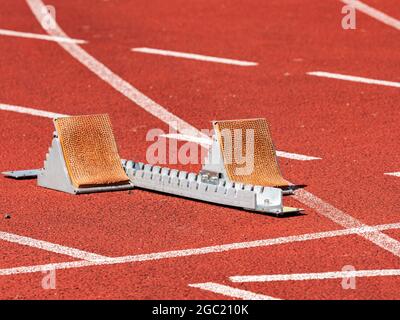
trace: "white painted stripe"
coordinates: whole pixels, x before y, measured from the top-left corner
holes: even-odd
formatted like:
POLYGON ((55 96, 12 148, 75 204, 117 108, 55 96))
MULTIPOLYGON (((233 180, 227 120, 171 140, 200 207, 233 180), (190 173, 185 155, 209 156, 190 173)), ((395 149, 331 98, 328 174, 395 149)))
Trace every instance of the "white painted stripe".
POLYGON ((100 265, 108 265, 148 261, 156 261, 162 259, 166 259, 218 253, 229 251, 262 247, 313 240, 357 234, 365 234, 373 232, 395 229, 400 229, 400 223, 378 225, 373 227, 369 226, 361 228, 356 228, 341 230, 330 231, 283 237, 268 239, 211 246, 191 249, 186 249, 153 253, 110 258, 104 260, 98 260, 93 262, 87 261, 81 261, 58 263, 2 269, 0 269, 0 275, 10 275, 24 273, 40 272, 45 270, 77 268, 100 265))
POLYGON ((400 269, 384 269, 382 270, 366 270, 344 271, 333 272, 311 273, 289 274, 263 275, 234 276, 228 278, 233 282, 238 282, 242 283, 247 282, 262 282, 285 281, 293 281, 316 280, 334 279, 343 278, 366 277, 396 276, 400 276, 400 269))
POLYGON ((27 237, 5 232, 0 232, 0 240, 2 240, 14 243, 55 253, 60 254, 66 255, 71 257, 88 261, 102 261, 110 258, 104 256, 91 253, 77 249, 56 244, 45 241, 33 239, 34 238, 27 237))
MULTIPOLYGON (((315 209, 320 214, 326 217, 345 228, 364 228, 369 227, 357 219, 338 209, 303 189, 298 189, 294 196, 297 200, 311 208, 315 209)), ((400 242, 377 230, 366 233, 362 232, 356 233, 380 247, 390 252, 400 258, 400 242)))
POLYGON ((30 33, 4 29, 0 29, 0 36, 6 36, 17 37, 48 41, 61 42, 69 43, 84 44, 88 42, 84 40, 75 39, 72 39, 68 37, 54 36, 47 35, 43 34, 30 33))
POLYGON ((373 18, 377 20, 398 30, 400 30, 400 21, 378 10, 367 5, 360 1, 356 0, 340 0, 344 3, 352 6, 356 9, 373 18))
POLYGON ((321 160, 322 158, 311 156, 304 155, 300 154, 286 152, 277 150, 276 153, 277 156, 282 158, 286 158, 294 160, 304 161, 321 160))
MULTIPOLYGON (((181 134, 172 133, 170 134, 163 134, 159 136, 164 137, 171 139, 174 139, 182 141, 186 141, 196 143, 201 145, 205 147, 209 147, 212 143, 212 139, 208 137, 206 138, 199 137, 181 134)), ((280 151, 276 151, 276 155, 279 157, 286 158, 294 160, 306 161, 317 160, 321 160, 321 158, 309 156, 298 154, 280 151)))
MULTIPOLYGON (((64 49, 85 66, 103 80, 108 83, 119 92, 159 119, 178 131, 185 134, 202 137, 208 137, 197 129, 157 104, 120 77, 118 76, 76 44, 59 43, 64 49)), ((332 207, 331 214, 321 213, 329 218, 336 216, 345 215, 348 221, 354 221, 349 224, 356 224, 361 222, 346 214, 341 211, 334 208, 317 197, 309 193, 297 196, 297 199, 305 204, 314 202, 319 207, 323 210, 325 210, 324 206, 332 207)), ((378 239, 379 232, 376 232, 376 239, 373 241, 366 237, 365 238, 380 246, 380 247, 398 255, 399 242, 382 233, 380 241, 378 239), (390 241, 391 245, 387 246, 384 240, 390 241)), ((40 20, 42 11, 46 8, 41 0, 26 0, 31 9, 39 22, 40 20)), ((53 21, 56 27, 46 31, 54 35, 67 37, 63 30, 53 21)))
POLYGON ((1 104, 0 102, 0 110, 7 111, 15 112, 25 114, 42 117, 51 118, 65 117, 68 115, 56 113, 41 110, 30 108, 19 106, 10 105, 6 104, 1 104))
POLYGON ((133 48, 131 49, 133 52, 137 52, 151 54, 181 58, 201 61, 218 63, 234 65, 241 66, 255 66, 259 64, 255 62, 244 61, 231 59, 208 56, 197 54, 180 52, 167 50, 158 49, 150 48, 133 48))
POLYGON ((396 177, 400 177, 400 172, 393 172, 391 173, 385 173, 385 175, 395 176, 396 177))
MULTIPOLYGON (((64 49, 73 57, 100 78, 130 100, 148 112, 179 132, 184 132, 196 136, 196 135, 205 136, 196 129, 158 104, 142 93, 103 64, 75 43, 71 43, 59 42, 58 44, 64 49)), ((37 19, 40 22, 42 10, 45 8, 43 2, 40 0, 26 0, 37 19)), ((55 27, 47 31, 50 35, 55 36, 68 37, 62 29, 57 24, 53 19, 53 22, 55 27)), ((52 19, 50 15, 49 19, 52 19)))
POLYGON ((308 75, 328 78, 342 80, 355 82, 369 84, 386 86, 400 88, 400 82, 396 82, 366 78, 362 77, 347 75, 334 73, 319 71, 315 71, 311 72, 307 72, 308 75))
POLYGON ((190 287, 197 288, 219 294, 229 297, 241 299, 246 300, 280 300, 280 299, 268 296, 262 294, 258 294, 253 292, 235 288, 232 287, 211 282, 206 282, 208 283, 203 283, 189 284, 190 287))

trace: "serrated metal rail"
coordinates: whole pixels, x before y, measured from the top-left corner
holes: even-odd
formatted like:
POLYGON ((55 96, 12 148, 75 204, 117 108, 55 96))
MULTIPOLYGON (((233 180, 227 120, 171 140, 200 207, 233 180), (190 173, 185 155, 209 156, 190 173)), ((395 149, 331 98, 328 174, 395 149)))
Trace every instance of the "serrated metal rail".
POLYGON ((282 203, 282 190, 278 188, 255 186, 238 183, 233 183, 226 180, 220 179, 217 184, 206 183, 202 181, 202 175, 196 173, 183 171, 126 160, 122 160, 122 163, 128 176, 136 187, 167 193, 180 196, 229 206, 238 207, 250 210, 276 214, 283 214, 284 210, 282 203))

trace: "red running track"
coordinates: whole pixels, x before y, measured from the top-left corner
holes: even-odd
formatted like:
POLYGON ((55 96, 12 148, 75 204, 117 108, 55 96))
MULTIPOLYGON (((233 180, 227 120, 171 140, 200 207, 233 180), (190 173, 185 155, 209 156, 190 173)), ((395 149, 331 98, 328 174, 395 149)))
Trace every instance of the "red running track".
MULTIPOLYGON (((129 83, 174 114, 199 129, 208 128, 213 119, 266 117, 272 125, 272 132, 278 149, 323 158, 315 161, 301 161, 279 158, 285 177, 294 182, 308 184, 307 191, 369 226, 400 223, 399 195, 400 179, 383 173, 400 171, 399 132, 399 89, 309 76, 306 72, 321 71, 399 82, 399 31, 361 13, 357 13, 357 30, 346 31, 341 28, 341 1, 274 1, 244 0, 190 3, 180 0, 99 2, 54 0, 58 23, 70 37, 89 41, 81 47, 129 83), (242 67, 131 52, 134 47, 147 47, 194 53, 257 62, 256 67, 242 67)), ((230 297, 189 287, 193 283, 212 282, 283 299, 400 299, 399 276, 357 278, 356 290, 343 290, 340 279, 259 283, 232 283, 228 277, 239 275, 314 273, 340 270, 350 264, 358 270, 400 269, 399 257, 356 234, 301 242, 166 259, 64 269, 57 270, 57 289, 42 290, 42 272, 2 275, 9 268, 76 261, 73 257, 0 240, 0 297, 4 299, 33 298, 85 299, 90 298, 168 299, 217 299, 230 297)), ((285 198, 286 204, 306 208, 305 215, 281 219, 143 191, 97 194, 76 197, 38 188, 33 181, 16 181, 0 178, 0 213, 11 213, 11 219, 0 219, 0 231, 33 238, 109 257, 117 257, 203 247, 343 229, 319 210, 314 210, 293 199, 285 198)), ((145 161, 147 130, 154 128, 168 129, 166 125, 115 90, 72 57, 58 43, 0 35, 1 90, 0 103, 34 108, 65 114, 110 113, 122 157, 145 161)), ((40 167, 50 142, 53 126, 50 119, 0 110, 0 171, 40 167)), ((35 33, 45 33, 24 0, 2 3, 0 28, 35 33)), ((396 18, 400 18, 396 1, 377 1, 367 0, 368 4, 396 18)), ((400 229, 382 230, 396 242, 399 251, 400 229)), ((188 170, 198 170, 200 166, 191 165, 188 170)))

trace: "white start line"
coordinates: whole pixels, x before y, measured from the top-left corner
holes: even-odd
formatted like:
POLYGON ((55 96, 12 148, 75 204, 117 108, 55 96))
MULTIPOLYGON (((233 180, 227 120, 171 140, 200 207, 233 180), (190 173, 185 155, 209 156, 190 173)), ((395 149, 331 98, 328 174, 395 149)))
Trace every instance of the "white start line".
POLYGON ((256 66, 259 64, 255 62, 244 61, 232 59, 216 57, 197 54, 191 53, 187 53, 174 51, 150 48, 132 48, 131 51, 149 54, 166 56, 200 61, 217 63, 234 65, 239 66, 256 66))
MULTIPOLYGON (((160 105, 155 102, 135 88, 129 83, 121 78, 75 43, 62 43, 57 43, 73 57, 104 81, 133 102, 151 114, 178 131, 195 136, 203 137, 206 136, 194 127, 170 112, 160 105)), ((336 208, 310 193, 303 190, 298 190, 295 198, 302 203, 314 209, 320 214, 346 228, 362 227, 369 227, 346 213, 336 208)), ((358 233, 359 235, 375 244, 381 248, 390 252, 400 258, 400 242, 392 238, 376 229, 373 233, 358 233)), ((46 8, 41 0, 26 0, 37 20, 40 21, 42 11, 46 8)), ((53 19, 53 23, 55 27, 47 31, 50 35, 57 36, 68 37, 66 34, 53 19)))
POLYGON ((327 72, 321 71, 313 71, 307 73, 308 75, 313 76, 333 79, 340 80, 355 82, 374 85, 378 85, 391 87, 400 88, 400 82, 396 82, 383 80, 380 80, 368 78, 356 76, 347 75, 327 72))
POLYGON ((84 40, 75 39, 72 39, 68 37, 57 36, 53 36, 44 34, 40 34, 24 32, 17 31, 5 29, 0 29, 0 36, 6 36, 24 38, 39 40, 49 41, 60 42, 71 43, 80 44, 84 44, 88 42, 84 40))
MULTIPOLYGON (((182 134, 177 134, 174 133, 170 134, 163 134, 159 136, 163 137, 182 141, 186 141, 196 143, 201 145, 207 148, 212 144, 212 140, 209 138, 205 138, 194 136, 190 136, 182 134)), ((279 157, 291 159, 291 160, 308 161, 317 160, 321 160, 321 158, 299 154, 286 152, 282 151, 276 151, 276 155, 279 157)))

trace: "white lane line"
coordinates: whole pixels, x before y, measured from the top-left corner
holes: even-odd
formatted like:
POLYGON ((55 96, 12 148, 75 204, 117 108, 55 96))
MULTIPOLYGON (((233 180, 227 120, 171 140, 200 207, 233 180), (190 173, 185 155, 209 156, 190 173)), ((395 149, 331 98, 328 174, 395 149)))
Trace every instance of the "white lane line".
POLYGON ((136 52, 151 54, 181 58, 201 61, 217 63, 234 65, 241 66, 255 66, 259 64, 255 62, 244 61, 232 59, 216 57, 197 54, 180 52, 167 50, 158 49, 150 48, 132 48, 131 51, 136 52))
POLYGON ((315 280, 334 279, 343 278, 366 277, 396 276, 400 276, 400 269, 385 269, 381 270, 365 270, 343 271, 330 272, 312 273, 288 274, 262 275, 234 276, 228 278, 233 282, 237 283, 238 282, 242 283, 253 282, 262 282, 285 281, 294 281, 315 280))
POLYGON ((76 39, 72 39, 68 37, 54 36, 52 36, 44 34, 40 34, 24 32, 17 31, 5 29, 0 29, 0 36, 7 36, 25 38, 40 40, 69 43, 84 44, 88 41, 76 39))
POLYGON ((400 21, 378 10, 367 5, 360 1, 356 0, 340 0, 344 3, 352 6, 356 9, 373 18, 377 20, 398 30, 400 30, 400 21))
POLYGON ((368 84, 379 85, 393 87, 400 88, 400 82, 396 82, 381 80, 372 79, 368 78, 355 76, 340 74, 327 72, 319 71, 315 71, 311 72, 307 72, 308 75, 333 79, 349 81, 368 84))
POLYGON ((286 158, 294 160, 304 161, 321 160, 322 158, 311 156, 304 155, 300 154, 286 152, 277 150, 276 153, 277 156, 282 158, 286 158))
POLYGON ((6 241, 18 244, 51 252, 55 253, 69 256, 75 258, 93 262, 94 261, 104 261, 110 258, 104 256, 84 251, 77 249, 56 244, 45 241, 35 239, 6 232, 0 232, 0 240, 6 241))
POLYGON ((232 287, 211 282, 206 282, 208 283, 203 283, 189 284, 190 287, 197 288, 219 294, 229 297, 241 299, 246 300, 280 300, 280 299, 273 297, 255 293, 253 292, 235 288, 232 287))
MULTIPOLYGON (((71 43, 59 42, 58 44, 73 57, 100 78, 130 100, 157 118, 166 123, 171 127, 175 129, 179 132, 183 131, 192 135, 198 135, 199 131, 195 128, 170 112, 152 100, 108 68, 75 43, 71 43)), ((33 13, 39 22, 40 22, 42 15, 42 11, 45 7, 41 0, 26 0, 33 13)), ((59 26, 53 19, 53 22, 55 27, 47 31, 50 35, 55 36, 68 37, 63 30, 59 26)), ((52 19, 50 15, 48 19, 52 19)), ((203 136, 201 132, 199 136, 203 136)))
POLYGON ((68 115, 56 113, 41 110, 30 108, 19 106, 4 104, 0 104, 0 110, 13 112, 32 115, 35 116, 50 118, 66 117, 68 115))
MULTIPOLYGON (((64 49, 85 66, 103 80, 108 83, 116 90, 124 95, 148 112, 178 131, 185 134, 202 137, 208 137, 197 129, 165 109, 140 92, 130 84, 114 73, 104 65, 97 60, 76 44, 59 43, 64 49)), ((388 250, 384 240, 390 241, 389 251, 398 256, 400 243, 382 233, 381 240, 376 239, 373 241, 365 236, 365 238, 380 246, 382 248, 388 250)), ((324 206, 329 207, 333 207, 312 194, 308 193, 296 197, 303 205, 312 202, 322 204, 317 206, 325 210, 324 206)), ((46 8, 41 0, 25 0, 40 23, 41 14, 46 8)), ((68 37, 57 24, 53 19, 54 26, 56 27, 46 31, 52 35, 68 37)), ((336 216, 344 214, 348 219, 353 221, 352 225, 360 224, 359 221, 339 210, 335 209, 336 211, 336 216)), ((326 214, 322 212, 322 214, 331 219, 332 214, 326 214)), ((380 233, 377 230, 376 236, 380 233)))
MULTIPOLYGON (((163 134, 159 136, 163 137, 182 141, 186 141, 196 143, 201 145, 205 147, 209 147, 212 143, 212 139, 208 137, 206 138, 187 135, 181 134, 172 133, 170 134, 163 134)), ((317 160, 321 160, 321 158, 299 154, 286 152, 282 151, 276 151, 276 155, 279 157, 286 158, 294 160, 306 161, 317 160)))
POLYGON ((100 265, 109 265, 148 261, 156 261, 162 259, 166 259, 184 257, 217 253, 226 252, 233 250, 239 250, 277 245, 329 238, 357 234, 366 234, 376 232, 376 230, 384 231, 385 230, 400 229, 400 223, 388 224, 358 228, 312 233, 300 235, 268 239, 212 246, 190 249, 186 249, 153 253, 109 258, 92 262, 88 261, 81 261, 57 263, 31 266, 26 266, 4 269, 0 269, 0 275, 11 275, 23 273, 32 273, 55 269, 65 269, 86 267, 100 265))
POLYGON ((393 172, 391 173, 385 173, 385 175, 395 176, 396 177, 400 177, 400 172, 393 172))
MULTIPOLYGON (((295 192, 294 198, 311 208, 315 209, 320 214, 347 229, 354 228, 362 228, 369 227, 357 219, 356 219, 344 212, 325 202, 319 198, 303 189, 300 189, 295 192)), ((377 228, 375 230, 367 233, 361 232, 357 234, 398 257, 400 257, 400 242, 379 231, 377 228)))

